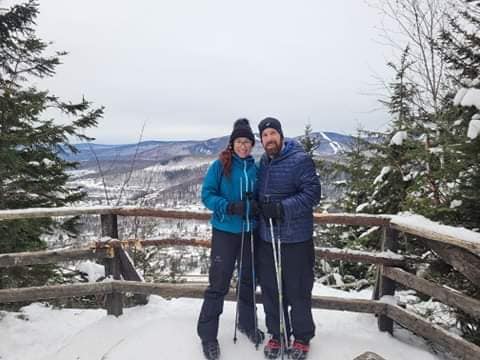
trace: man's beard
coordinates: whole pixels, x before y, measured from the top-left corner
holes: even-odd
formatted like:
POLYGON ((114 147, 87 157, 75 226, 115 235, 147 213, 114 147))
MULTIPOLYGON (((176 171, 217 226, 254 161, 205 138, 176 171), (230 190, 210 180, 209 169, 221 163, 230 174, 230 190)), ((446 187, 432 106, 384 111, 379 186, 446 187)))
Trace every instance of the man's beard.
POLYGON ((281 144, 278 143, 274 141, 271 141, 265 145, 265 151, 269 157, 274 157, 278 156, 281 150, 281 144), (270 146, 268 145, 272 144, 275 146, 270 146))

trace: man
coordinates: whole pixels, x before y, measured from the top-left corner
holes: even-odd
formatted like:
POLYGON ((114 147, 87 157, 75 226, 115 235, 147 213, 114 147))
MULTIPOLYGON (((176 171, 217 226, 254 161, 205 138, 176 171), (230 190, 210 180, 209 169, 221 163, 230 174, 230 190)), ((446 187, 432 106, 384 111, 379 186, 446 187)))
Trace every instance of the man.
POLYGON ((311 309, 311 295, 314 277, 313 213, 313 209, 320 201, 321 187, 313 161, 298 142, 284 138, 280 122, 274 118, 268 117, 261 121, 258 127, 262 144, 265 152, 260 161, 258 179, 258 198, 261 216, 258 231, 258 275, 261 288, 268 332, 272 335, 264 350, 265 357, 272 359, 279 357, 282 352, 282 343, 287 347, 293 334, 294 340, 289 354, 292 359, 301 360, 307 357, 309 349, 309 342, 316 332, 311 309), (277 273, 281 270, 281 293, 283 298, 284 320, 282 327, 279 306, 279 285, 277 281, 277 273), (281 340, 282 332, 287 336, 287 342, 281 340), (278 241, 280 241, 280 250, 278 250, 278 241), (274 246, 277 247, 274 256, 274 246), (272 231, 274 235, 272 243, 272 231), (281 257, 277 257, 280 251, 281 257))

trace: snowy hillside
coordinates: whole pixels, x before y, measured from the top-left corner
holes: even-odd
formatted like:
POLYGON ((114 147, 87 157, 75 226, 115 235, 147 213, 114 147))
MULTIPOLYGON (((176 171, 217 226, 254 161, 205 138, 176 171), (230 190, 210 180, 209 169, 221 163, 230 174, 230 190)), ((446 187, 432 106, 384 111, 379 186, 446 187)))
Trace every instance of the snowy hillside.
MULTIPOLYGON (((196 322, 201 303, 200 299, 174 299, 168 301, 156 296, 151 296, 149 305, 126 309, 125 314, 118 318, 107 316, 104 310, 66 309, 62 310, 52 309, 39 303, 35 303, 23 308, 21 313, 0 313, 0 330, 2 334, 0 350, 0 359, 11 360, 98 360, 167 359, 190 360, 203 359, 200 345, 196 332, 196 322)), ((377 329, 376 319, 373 315, 323 310, 314 310, 314 316, 317 328, 316 335, 312 342, 310 359, 335 360, 350 360, 366 351, 373 351, 389 360, 434 360, 439 358, 427 351, 423 341, 402 330, 397 331, 395 338, 386 333, 380 333, 377 329)), ((219 337, 222 354, 222 359, 237 360, 252 359, 264 359, 262 351, 255 351, 254 346, 241 334, 237 344, 233 345, 234 302, 227 302, 221 319, 219 337)), ((315 294, 320 295, 369 298, 371 294, 367 291, 351 294, 316 285, 315 294)), ((265 330, 263 322, 263 309, 259 306, 260 327, 265 330)))
MULTIPOLYGON (((104 161, 125 161, 135 156, 136 159, 146 161, 150 160, 163 161, 168 160, 176 156, 216 156, 221 150, 225 149, 228 143, 229 136, 225 136, 199 141, 145 141, 135 144, 104 145, 92 143, 82 143, 76 145, 80 153, 72 154, 66 151, 62 156, 67 159, 82 162, 94 161, 95 157, 104 161)), ((319 155, 329 155, 336 154, 349 147, 352 138, 348 135, 344 135, 332 132, 314 132, 310 135, 319 141, 320 145, 316 152, 319 155)), ((253 149, 253 154, 258 157, 264 152, 260 142, 260 138, 256 134, 256 145, 253 149)), ((302 136, 295 137, 298 141, 302 136)))
MULTIPOLYGON (((75 154, 63 153, 65 159, 79 162, 79 169, 68 171, 71 186, 81 186, 88 194, 85 205, 112 204, 135 205, 139 204, 153 206, 160 204, 170 207, 183 207, 193 204, 199 206, 199 187, 208 166, 227 145, 229 137, 225 136, 201 141, 145 141, 138 144, 106 145, 81 143, 77 145, 79 153, 75 154)), ((327 161, 337 161, 342 151, 349 149, 352 137, 330 132, 315 132, 310 135, 320 143, 314 154, 327 161)), ((323 182, 324 195, 336 198, 335 190, 331 183, 323 182)), ((252 155, 258 160, 264 151, 257 136, 252 155)))

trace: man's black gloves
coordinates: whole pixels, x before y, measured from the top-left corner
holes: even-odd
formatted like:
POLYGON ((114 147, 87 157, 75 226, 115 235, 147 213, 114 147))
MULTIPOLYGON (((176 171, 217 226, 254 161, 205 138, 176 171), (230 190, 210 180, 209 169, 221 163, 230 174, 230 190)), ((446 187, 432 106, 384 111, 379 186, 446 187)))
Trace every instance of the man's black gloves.
POLYGON ((284 211, 282 203, 279 201, 275 201, 277 202, 270 202, 262 204, 261 209, 261 213, 266 219, 281 220, 284 218, 284 211))

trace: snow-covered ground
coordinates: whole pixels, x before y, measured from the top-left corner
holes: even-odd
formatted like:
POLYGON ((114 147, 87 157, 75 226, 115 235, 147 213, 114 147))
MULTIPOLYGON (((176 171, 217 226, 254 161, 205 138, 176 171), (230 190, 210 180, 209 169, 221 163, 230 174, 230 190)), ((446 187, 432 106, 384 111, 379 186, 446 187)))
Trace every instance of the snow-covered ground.
MULTIPOLYGON (((61 310, 51 308, 39 303, 35 303, 23 308, 20 313, 0 313, 0 360, 80 360, 185 359, 194 360, 203 358, 199 341, 196 334, 196 322, 202 300, 185 298, 169 300, 156 296, 151 296, 149 304, 128 309, 118 318, 107 316, 104 310, 65 309, 61 310)), ((317 328, 316 335, 312 342, 310 359, 335 360, 351 360, 365 351, 373 351, 389 360, 429 360, 440 359, 427 350, 422 341, 404 331, 396 338, 377 330, 376 319, 373 315, 324 310, 314 310, 314 316, 317 328)), ((256 351, 254 346, 241 334, 237 343, 233 345, 234 302, 226 302, 220 325, 219 338, 223 359, 235 360, 254 359, 265 359, 261 350, 256 351)), ((318 295, 370 298, 369 290, 358 293, 348 293, 316 285, 314 293, 318 295)), ((259 306, 259 323, 261 328, 265 329, 263 321, 263 308, 259 306)))

